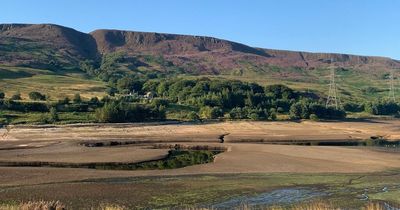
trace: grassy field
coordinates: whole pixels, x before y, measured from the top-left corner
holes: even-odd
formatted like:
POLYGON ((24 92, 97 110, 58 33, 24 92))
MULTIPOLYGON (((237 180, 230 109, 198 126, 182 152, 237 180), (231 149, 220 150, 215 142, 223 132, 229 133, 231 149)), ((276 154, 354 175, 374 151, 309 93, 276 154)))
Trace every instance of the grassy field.
MULTIPOLYGON (((27 94, 32 91, 39 91, 49 95, 54 99, 62 98, 66 96, 71 96, 76 93, 80 93, 84 97, 101 96, 105 95, 105 83, 89 78, 82 71, 70 70, 54 71, 21 67, 0 66, 0 90, 5 91, 8 97, 17 92, 21 93, 23 97, 27 98, 27 94)), ((248 66, 246 71, 239 74, 204 75, 196 76, 182 75, 179 77, 204 77, 234 79, 258 83, 261 85, 284 84, 297 90, 308 91, 312 91, 324 96, 328 91, 330 69, 321 69, 307 70, 292 68, 284 69, 276 67, 269 67, 265 69, 257 67, 248 66)), ((389 80, 388 73, 382 73, 378 74, 374 73, 362 72, 350 69, 336 69, 338 87, 342 101, 352 101, 369 100, 383 98, 388 95, 389 80)), ((398 85, 397 79, 394 86, 398 85)))
POLYGON ((98 96, 100 97, 105 95, 105 84, 102 82, 87 78, 85 74, 82 72, 72 70, 56 72, 45 70, 21 67, 16 67, 0 66, 0 90, 5 92, 7 97, 9 97, 17 92, 21 93, 22 97, 26 99, 28 98, 28 93, 34 91, 38 91, 50 96, 51 99, 59 99, 67 96, 71 97, 76 93, 80 93, 82 97, 89 98, 94 96, 98 96))
MULTIPOLYGON (((214 75, 207 75, 210 77, 234 79, 251 82, 256 82, 262 85, 283 84, 297 90, 308 91, 312 91, 322 95, 327 95, 329 88, 329 81, 330 69, 324 69, 304 70, 296 69, 285 69, 275 68, 275 71, 268 70, 255 72, 250 69, 249 73, 245 73, 241 75, 235 75, 229 74, 216 76, 214 75)), ((336 72, 336 80, 339 92, 339 97, 344 101, 349 101, 374 100, 380 98, 388 97, 389 79, 388 73, 382 73, 380 74, 361 72, 349 69, 338 69, 336 72)), ((395 80, 395 86, 399 86, 399 82, 395 80)))
MULTIPOLYGON (((4 111, 0 111, 0 122, 4 122, 8 124, 45 124, 44 120, 49 113, 37 112, 22 112, 6 110, 4 111)), ((61 124, 82 123, 91 123, 96 122, 95 116, 94 112, 59 112, 58 114, 59 120, 56 124, 61 124)))

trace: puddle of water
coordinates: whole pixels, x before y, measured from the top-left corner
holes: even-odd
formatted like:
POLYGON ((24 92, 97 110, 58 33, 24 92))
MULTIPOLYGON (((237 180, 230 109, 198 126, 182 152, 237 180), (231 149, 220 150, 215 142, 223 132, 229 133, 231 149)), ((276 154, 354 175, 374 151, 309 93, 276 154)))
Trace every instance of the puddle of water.
POLYGON ((288 188, 286 189, 282 189, 276 190, 269 192, 260 194, 253 196, 244 196, 238 197, 212 205, 212 208, 221 209, 231 209, 240 206, 244 204, 250 206, 257 206, 293 204, 294 203, 308 200, 314 198, 326 195, 326 192, 317 191, 312 189, 304 188, 288 188))

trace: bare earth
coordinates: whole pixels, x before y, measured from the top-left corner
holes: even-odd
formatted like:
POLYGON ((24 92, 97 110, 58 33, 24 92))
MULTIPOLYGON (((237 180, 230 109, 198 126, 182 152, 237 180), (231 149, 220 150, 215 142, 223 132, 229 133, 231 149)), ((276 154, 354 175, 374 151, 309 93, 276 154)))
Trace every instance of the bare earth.
POLYGON ((266 173, 279 172, 302 173, 321 173, 326 172, 349 173, 369 172, 400 168, 400 153, 376 151, 358 147, 310 146, 278 145, 264 144, 269 141, 309 140, 324 141, 350 141, 367 139, 373 136, 383 136, 388 139, 396 140, 400 138, 400 121, 393 120, 389 121, 341 122, 227 122, 203 124, 149 124, 85 125, 28 127, 13 127, 0 130, 0 162, 9 161, 41 161, 82 163, 91 162, 136 162, 160 158, 167 154, 167 149, 151 149, 150 146, 157 144, 207 145, 225 147, 228 151, 217 155, 214 163, 193 166, 177 169, 165 170, 124 171, 62 168, 0 167, 0 186, 9 186, 70 181, 94 178, 139 176, 157 176, 216 173, 266 173), (80 143, 90 141, 106 141, 138 141, 127 146, 103 147, 83 147, 80 143), (223 134, 230 134, 225 137, 225 143, 221 144, 218 137, 223 134))

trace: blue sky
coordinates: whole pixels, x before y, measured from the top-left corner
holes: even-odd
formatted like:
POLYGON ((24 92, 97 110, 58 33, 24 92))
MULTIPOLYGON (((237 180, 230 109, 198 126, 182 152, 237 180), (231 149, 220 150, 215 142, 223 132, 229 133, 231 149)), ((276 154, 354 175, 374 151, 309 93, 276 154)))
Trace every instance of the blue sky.
POLYGON ((239 42, 252 46, 277 49, 298 50, 316 52, 331 52, 383 56, 400 59, 400 0, 248 0, 115 0, 111 1, 101 0, 1 0, 0 23, 53 23, 67 26, 85 32, 103 28, 184 34, 212 36, 239 42))

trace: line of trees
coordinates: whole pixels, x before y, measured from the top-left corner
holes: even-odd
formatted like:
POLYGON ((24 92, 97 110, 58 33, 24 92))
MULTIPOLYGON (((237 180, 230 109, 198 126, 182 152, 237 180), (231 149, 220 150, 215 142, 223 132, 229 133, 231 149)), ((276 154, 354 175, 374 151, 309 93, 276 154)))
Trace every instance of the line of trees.
POLYGON ((67 97, 57 101, 48 101, 45 94, 35 91, 28 94, 31 101, 14 100, 13 97, 7 99, 4 93, 0 91, 0 109, 24 112, 43 112, 47 123, 59 121, 58 112, 92 112, 98 122, 137 122, 153 120, 165 120, 167 108, 176 105, 182 105, 193 109, 184 118, 194 120, 223 118, 227 119, 276 120, 278 114, 284 114, 295 120, 300 119, 341 119, 346 117, 346 112, 366 112, 376 115, 398 115, 400 110, 400 104, 390 101, 381 100, 363 103, 345 103, 342 110, 324 106, 323 100, 314 94, 298 92, 284 85, 271 85, 263 87, 258 84, 233 80, 201 78, 193 79, 178 78, 172 79, 155 79, 140 81, 127 77, 123 77, 110 85, 117 95, 113 97, 105 97, 101 99, 94 97, 88 100, 81 98, 80 94, 75 94, 71 99, 67 97), (153 92, 156 98, 144 101, 143 94, 153 92), (128 94, 134 91, 136 95, 128 94))

